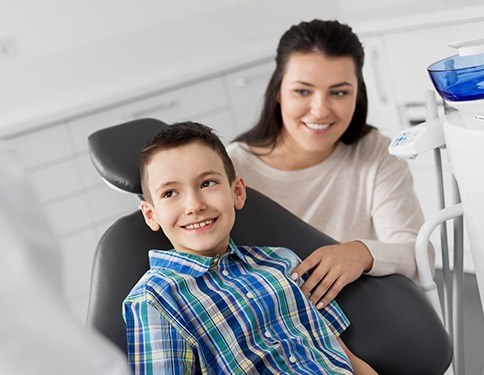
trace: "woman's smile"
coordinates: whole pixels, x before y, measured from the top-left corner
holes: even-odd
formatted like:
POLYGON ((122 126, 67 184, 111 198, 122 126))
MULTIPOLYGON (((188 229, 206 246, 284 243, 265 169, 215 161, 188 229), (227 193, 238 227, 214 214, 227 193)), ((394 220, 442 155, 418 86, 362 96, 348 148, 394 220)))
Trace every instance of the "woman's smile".
POLYGON ((326 123, 318 122, 303 122, 305 121, 301 122, 309 129, 317 132, 321 132, 323 133, 330 128, 333 124, 333 122, 324 122, 326 123))

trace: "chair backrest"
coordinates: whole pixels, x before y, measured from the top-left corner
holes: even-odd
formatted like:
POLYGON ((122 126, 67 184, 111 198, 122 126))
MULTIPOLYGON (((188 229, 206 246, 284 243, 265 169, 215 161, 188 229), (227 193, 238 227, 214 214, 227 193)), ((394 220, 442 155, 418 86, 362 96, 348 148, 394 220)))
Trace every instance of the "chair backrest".
MULTIPOLYGON (((347 346, 356 354, 368 362, 381 374, 443 374, 452 361, 452 348, 450 339, 434 309, 414 283, 399 274, 379 278, 364 276, 344 288, 336 299, 352 323, 342 336, 347 346)), ((145 225, 141 212, 137 211, 118 220, 108 229, 99 242, 93 264, 87 324, 101 332, 126 352, 126 340, 125 327, 121 312, 122 302, 134 285, 148 268, 148 250, 153 249, 172 249, 171 244, 161 231, 153 232, 145 225)), ((232 237, 238 245, 252 245, 283 246, 293 249, 301 258, 305 258, 315 248, 336 242, 304 222, 259 192, 248 188, 248 196, 245 208, 238 212, 232 237)), ((123 124, 96 132, 89 137, 90 153, 94 164, 104 179, 116 186, 136 194, 141 194, 137 166, 139 149, 155 131, 166 125, 156 120, 144 119, 123 124), (123 164, 129 168, 119 168, 123 164)))

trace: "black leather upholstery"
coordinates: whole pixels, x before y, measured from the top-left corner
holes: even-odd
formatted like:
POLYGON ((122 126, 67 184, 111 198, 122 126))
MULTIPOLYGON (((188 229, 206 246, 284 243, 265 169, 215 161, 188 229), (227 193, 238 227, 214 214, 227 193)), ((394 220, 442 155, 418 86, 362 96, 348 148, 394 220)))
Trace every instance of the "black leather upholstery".
MULTIPOLYGON (((451 362, 452 350, 450 339, 433 308, 416 285, 403 276, 394 275, 379 278, 364 276, 348 286, 338 295, 337 300, 352 323, 342 337, 348 347, 356 354, 367 361, 381 374, 443 374, 451 362)), ((126 350, 125 328, 121 313, 122 302, 133 286, 148 268, 148 249, 171 249, 171 244, 162 232, 153 232, 146 226, 140 213, 135 212, 120 219, 109 228, 100 240, 94 259, 87 323, 101 332, 122 349, 126 350)), ((307 224, 257 191, 248 189, 248 197, 245 208, 237 213, 237 220, 231 236, 238 245, 252 245, 284 246, 292 249, 303 259, 315 248, 335 241, 307 224)), ((88 142, 96 144, 95 152, 90 148, 94 163, 105 179, 112 183, 110 171, 102 160, 102 154, 114 147, 122 154, 119 145, 126 142, 121 135, 115 137, 109 136, 110 132, 120 132, 133 126, 143 134, 128 133, 131 141, 140 147, 149 136, 163 124, 153 120, 144 120, 107 129, 91 136, 88 142), (105 146, 96 139, 99 134, 109 143, 105 146), (138 137, 137 141, 133 140, 134 135, 138 137)), ((132 168, 131 175, 132 180, 127 184, 120 182, 116 186, 129 186, 130 191, 139 194, 139 174, 132 168)), ((127 174, 116 169, 116 177, 131 178, 127 174)), ((136 155, 137 151, 130 148, 131 155, 136 155)))
POLYGON ((92 134, 88 138, 88 142, 91 159, 96 169, 105 180, 121 190, 139 195, 141 194, 141 185, 139 173, 139 163, 138 152, 152 135, 167 125, 159 120, 146 118, 132 121, 100 130, 92 134))

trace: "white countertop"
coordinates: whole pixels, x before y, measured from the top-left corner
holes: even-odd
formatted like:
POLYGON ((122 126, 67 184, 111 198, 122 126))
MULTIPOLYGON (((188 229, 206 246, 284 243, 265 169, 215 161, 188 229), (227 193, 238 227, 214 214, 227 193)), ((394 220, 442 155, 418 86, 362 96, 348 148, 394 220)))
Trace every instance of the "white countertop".
MULTIPOLYGON (((0 136, 5 136, 57 123, 152 92, 186 83, 201 77, 213 75, 225 70, 259 60, 271 58, 281 32, 264 28, 222 24, 220 30, 231 30, 230 34, 219 31, 214 34, 209 26, 205 27, 201 23, 188 27, 182 27, 169 35, 155 29, 131 34, 124 37, 56 55, 33 60, 4 62, 0 67, 0 136), (183 40, 184 44, 176 43, 171 35, 175 35, 178 41, 183 40), (199 29, 192 33, 194 27, 199 29)), ((420 25, 442 23, 458 19, 484 19, 484 6, 473 6, 403 17, 352 23, 354 30, 361 35, 397 30, 414 29, 420 25)))

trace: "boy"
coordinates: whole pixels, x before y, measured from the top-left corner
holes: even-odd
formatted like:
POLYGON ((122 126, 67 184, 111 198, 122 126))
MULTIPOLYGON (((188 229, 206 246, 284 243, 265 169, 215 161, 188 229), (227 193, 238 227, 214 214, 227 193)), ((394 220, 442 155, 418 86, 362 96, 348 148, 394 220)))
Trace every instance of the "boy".
POLYGON ((244 206, 246 194, 243 180, 235 175, 235 171, 222 143, 209 128, 199 124, 188 122, 171 125, 161 131, 142 149, 140 157, 140 170, 144 200, 139 204, 147 224, 153 231, 162 230, 174 246, 174 250, 168 251, 150 250, 150 268, 125 299, 123 310, 127 328, 129 362, 135 374, 187 374, 202 373, 253 374, 257 373, 296 374, 329 374, 374 373, 368 365, 353 355, 337 337, 348 325, 348 321, 335 302, 319 312, 304 295, 290 276, 292 270, 300 261, 292 251, 282 248, 236 247, 229 238, 235 219, 235 212, 244 206))

